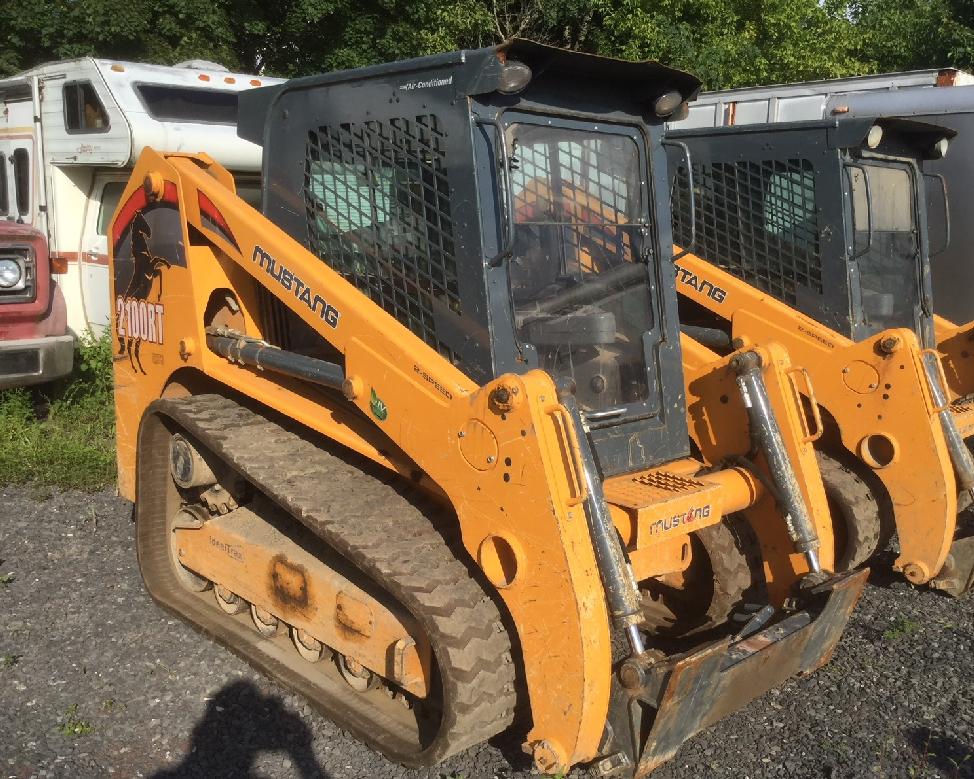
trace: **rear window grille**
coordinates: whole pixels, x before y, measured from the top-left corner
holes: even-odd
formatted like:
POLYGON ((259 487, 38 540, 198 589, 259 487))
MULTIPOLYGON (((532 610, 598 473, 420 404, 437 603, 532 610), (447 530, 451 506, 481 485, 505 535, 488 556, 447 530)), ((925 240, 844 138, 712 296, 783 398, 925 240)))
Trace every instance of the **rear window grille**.
POLYGON ((454 357, 442 342, 444 334, 437 332, 437 321, 461 316, 445 146, 446 136, 435 114, 325 126, 309 131, 304 181, 304 194, 310 250, 409 329, 450 359, 454 357))
MULTIPOLYGON (((823 293, 818 217, 815 198, 813 165, 808 160, 791 159, 774 161, 693 164, 696 214, 694 254, 789 304, 797 304, 798 288, 805 288, 819 295, 823 293)), ((687 249, 691 239, 691 200, 686 166, 677 170, 673 196, 674 243, 687 249)))

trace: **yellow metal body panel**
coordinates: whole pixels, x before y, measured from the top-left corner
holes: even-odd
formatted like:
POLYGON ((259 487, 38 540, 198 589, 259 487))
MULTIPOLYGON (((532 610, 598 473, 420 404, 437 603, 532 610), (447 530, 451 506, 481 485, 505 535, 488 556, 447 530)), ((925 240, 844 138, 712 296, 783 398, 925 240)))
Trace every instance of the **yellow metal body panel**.
MULTIPOLYGON (((891 330, 856 343, 690 253, 677 261, 678 291, 730 324, 732 336, 745 343, 772 340, 784 346, 793 362, 805 369, 813 381, 815 401, 836 424, 843 447, 871 467, 890 497, 901 548, 895 567, 909 572, 911 581, 922 584, 938 573, 944 564, 956 527, 957 487, 946 443, 924 373, 920 345, 914 333, 904 329, 891 330), (877 441, 884 456, 878 460, 875 452, 877 441)), ((812 398, 808 385, 799 381, 801 393, 812 398)))

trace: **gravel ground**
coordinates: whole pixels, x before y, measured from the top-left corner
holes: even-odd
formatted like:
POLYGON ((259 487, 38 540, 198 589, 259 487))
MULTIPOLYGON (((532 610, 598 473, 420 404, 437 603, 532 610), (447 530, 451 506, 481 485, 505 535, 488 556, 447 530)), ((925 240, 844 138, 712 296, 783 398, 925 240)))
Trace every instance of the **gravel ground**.
MULTIPOLYGON (((136 566, 130 505, 108 493, 94 494, 0 487, 0 777, 279 777, 388 778, 449 777, 514 779, 531 775, 526 759, 517 752, 517 738, 471 750, 432 771, 408 771, 381 758, 312 711, 306 703, 255 673, 246 664, 154 606, 143 590, 136 566)), ((810 678, 794 680, 687 743, 672 762, 654 774, 654 779, 713 777, 974 777, 974 599, 954 600, 875 576, 830 665, 810 678)))

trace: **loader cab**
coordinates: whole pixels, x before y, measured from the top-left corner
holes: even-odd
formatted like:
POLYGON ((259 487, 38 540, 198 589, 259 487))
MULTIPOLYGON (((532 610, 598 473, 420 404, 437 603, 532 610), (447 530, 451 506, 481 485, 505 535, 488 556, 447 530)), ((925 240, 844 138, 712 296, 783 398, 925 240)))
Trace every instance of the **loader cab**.
POLYGON ((686 145, 692 159, 692 190, 685 162, 676 159, 672 172, 675 243, 857 342, 889 328, 903 327, 915 331, 925 346, 934 345, 930 253, 944 250, 947 239, 947 194, 941 178, 923 173, 924 160, 942 157, 951 132, 932 125, 894 118, 860 117, 852 119, 737 126, 668 132, 669 140, 686 145), (937 226, 931 235, 927 218, 937 226))
POLYGON ((265 145, 263 213, 479 384, 508 372, 547 371, 563 390, 574 394, 589 427, 599 465, 605 477, 644 468, 687 455, 687 432, 675 289, 669 262, 671 240, 663 124, 698 88, 695 78, 654 63, 623 62, 550 48, 521 40, 501 46, 298 80, 241 96, 240 134, 265 145))

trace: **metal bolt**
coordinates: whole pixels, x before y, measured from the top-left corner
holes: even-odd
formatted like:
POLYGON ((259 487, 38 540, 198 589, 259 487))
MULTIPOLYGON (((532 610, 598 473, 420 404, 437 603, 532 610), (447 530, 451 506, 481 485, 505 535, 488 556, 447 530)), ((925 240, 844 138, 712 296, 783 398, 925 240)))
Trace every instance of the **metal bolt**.
POLYGON ((903 572, 905 577, 911 582, 915 584, 921 583, 927 578, 926 573, 923 567, 916 563, 909 563, 904 568, 903 572))
POLYGON ((487 458, 486 457, 488 463, 492 463, 495 461, 495 457, 492 455, 488 455, 487 458))
POLYGON ((850 368, 847 366, 842 369, 842 373, 844 374, 848 374, 850 372, 850 368))
POLYGON ((645 683, 645 675, 642 669, 637 662, 629 660, 624 663, 619 671, 619 680, 623 687, 629 690, 635 690, 641 688, 645 683))
POLYGON ((458 434, 458 437, 461 438, 465 437, 465 433, 462 429, 458 434))
POLYGON ((870 383, 869 386, 870 389, 875 389, 879 386, 875 383, 870 383))
POLYGON ((892 354, 899 348, 899 339, 894 336, 889 336, 882 339, 879 343, 880 351, 885 354, 892 354))

